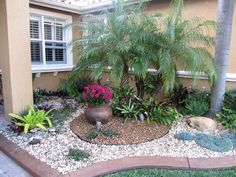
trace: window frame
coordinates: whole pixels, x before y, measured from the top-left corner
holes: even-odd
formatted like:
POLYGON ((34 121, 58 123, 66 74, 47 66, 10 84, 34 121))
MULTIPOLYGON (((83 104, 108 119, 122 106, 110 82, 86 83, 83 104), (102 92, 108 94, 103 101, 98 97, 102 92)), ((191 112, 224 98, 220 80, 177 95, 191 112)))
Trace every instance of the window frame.
POLYGON ((44 22, 47 21, 43 19, 57 19, 57 20, 65 22, 65 25, 73 23, 72 22, 72 16, 55 12, 32 8, 30 8, 30 16, 29 21, 32 20, 39 19, 39 29, 40 27, 39 35, 39 39, 36 39, 30 38, 30 42, 33 41, 41 41, 42 43, 42 63, 38 64, 32 62, 32 71, 33 73, 40 72, 47 72, 64 71, 68 71, 72 70, 73 66, 73 59, 72 48, 73 47, 68 44, 72 41, 72 29, 70 28, 63 30, 63 39, 62 41, 58 40, 46 40, 44 36, 44 22), (46 55, 45 46, 46 42, 54 43, 52 42, 65 43, 66 45, 66 61, 65 63, 61 62, 55 63, 51 63, 46 61, 46 55))

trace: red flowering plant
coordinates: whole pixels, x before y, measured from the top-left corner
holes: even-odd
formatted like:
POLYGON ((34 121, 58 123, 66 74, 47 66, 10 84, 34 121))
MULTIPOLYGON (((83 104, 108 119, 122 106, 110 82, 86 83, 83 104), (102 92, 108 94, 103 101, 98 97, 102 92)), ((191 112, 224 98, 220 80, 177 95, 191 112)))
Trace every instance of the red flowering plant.
POLYGON ((82 96, 83 100, 87 102, 89 106, 92 105, 92 106, 101 105, 109 102, 112 98, 112 91, 106 87, 98 84, 97 83, 93 83, 95 84, 85 86, 84 89, 86 91, 82 92, 82 96))

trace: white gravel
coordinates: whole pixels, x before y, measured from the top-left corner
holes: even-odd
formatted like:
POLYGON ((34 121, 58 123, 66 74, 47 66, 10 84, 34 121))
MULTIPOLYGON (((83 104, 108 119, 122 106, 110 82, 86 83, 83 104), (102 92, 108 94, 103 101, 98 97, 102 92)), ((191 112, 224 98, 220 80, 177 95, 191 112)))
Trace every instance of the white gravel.
POLYGON ((70 122, 75 118, 79 116, 84 110, 80 109, 77 112, 73 113, 71 117, 64 124, 60 131, 56 133, 42 133, 43 138, 40 144, 34 145, 28 145, 28 138, 23 135, 18 136, 7 130, 4 126, 0 127, 0 132, 10 140, 17 144, 28 152, 64 174, 65 173, 76 170, 97 162, 131 156, 157 156, 180 157, 190 157, 194 158, 203 157, 207 158, 211 157, 236 156, 236 149, 228 152, 222 153, 214 152, 206 149, 199 146, 193 141, 190 142, 186 141, 180 141, 174 138, 175 134, 183 131, 187 131, 195 133, 199 131, 191 129, 186 123, 184 119, 179 121, 174 124, 168 134, 163 137, 149 142, 132 145, 102 145, 92 144, 79 139, 69 128, 70 122), (91 156, 87 160, 79 162, 74 161, 67 158, 67 155, 70 148, 77 148, 85 150, 89 152, 91 156))

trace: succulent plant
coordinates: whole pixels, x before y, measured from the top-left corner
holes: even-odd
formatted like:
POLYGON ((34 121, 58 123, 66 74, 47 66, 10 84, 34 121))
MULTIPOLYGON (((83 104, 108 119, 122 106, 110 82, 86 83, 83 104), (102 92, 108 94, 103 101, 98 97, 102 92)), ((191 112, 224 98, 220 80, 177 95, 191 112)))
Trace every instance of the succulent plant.
POLYGON ((90 139, 94 139, 98 136, 100 132, 97 130, 93 129, 89 131, 87 135, 87 138, 90 139))
POLYGON ((233 147, 236 148, 236 134, 226 133, 228 134, 226 134, 221 137, 226 138, 230 139, 233 144, 233 147))
POLYGON ((198 134, 196 134, 195 142, 200 146, 208 149, 212 151, 219 152, 226 152, 232 149, 233 148, 233 144, 231 140, 229 138, 223 137, 218 137, 206 134, 200 133, 198 134))
POLYGON ((176 139, 186 141, 190 141, 194 140, 195 136, 192 134, 188 132, 182 132, 175 135, 175 137, 176 139))
POLYGON ((72 159, 76 161, 81 161, 88 158, 90 156, 89 153, 83 150, 77 149, 69 149, 69 151, 68 155, 67 155, 69 159, 72 159))
POLYGON ((109 129, 106 130, 102 132, 104 136, 108 137, 112 137, 118 135, 118 134, 115 130, 109 129))

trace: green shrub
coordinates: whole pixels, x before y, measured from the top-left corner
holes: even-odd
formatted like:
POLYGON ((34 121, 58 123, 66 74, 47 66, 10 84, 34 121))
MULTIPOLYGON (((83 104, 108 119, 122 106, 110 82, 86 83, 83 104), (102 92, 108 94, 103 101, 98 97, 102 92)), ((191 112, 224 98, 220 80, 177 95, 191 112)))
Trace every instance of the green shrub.
POLYGON ((186 141, 190 141, 194 140, 195 136, 192 134, 188 132, 182 132, 175 135, 175 137, 176 139, 186 141))
POLYGON ((205 114, 209 111, 209 95, 205 92, 195 92, 197 93, 190 94, 187 98, 184 103, 185 105, 185 109, 187 113, 193 115, 197 116, 201 116, 205 114))
POLYGON ((95 139, 99 134, 100 132, 97 130, 93 129, 89 131, 87 135, 87 138, 91 139, 95 139))
POLYGON ((217 137, 215 136, 204 134, 200 133, 202 134, 196 134, 195 142, 200 146, 208 149, 212 151, 219 152, 226 152, 232 149, 233 148, 233 144, 231 140, 228 138, 217 137))
POLYGON ((51 113, 52 121, 54 125, 61 125, 63 122, 69 118, 73 110, 71 108, 67 107, 63 108, 65 109, 57 110, 53 110, 51 113))
POLYGON ((226 92, 224 98, 224 100, 223 104, 224 108, 230 109, 236 112, 236 105, 235 107, 236 103, 236 89, 232 90, 226 92))
POLYGON ((118 134, 115 130, 109 129, 105 130, 101 133, 105 136, 108 137, 112 137, 118 135, 118 134))
POLYGON ((82 74, 82 72, 79 76, 75 73, 72 73, 68 76, 70 77, 66 80, 62 80, 59 87, 59 91, 61 91, 67 93, 69 97, 73 98, 76 97, 80 98, 85 86, 90 84, 94 82, 91 78, 87 73, 82 74))
POLYGON ((190 92, 190 88, 189 90, 188 88, 183 86, 184 85, 178 85, 176 86, 175 86, 173 91, 168 95, 168 102, 174 106, 178 108, 183 106, 184 104, 184 102, 187 98, 190 92))
POLYGON ((176 108, 173 108, 169 106, 165 106, 164 108, 163 104, 161 104, 157 107, 155 107, 150 111, 149 116, 151 121, 154 121, 163 125, 170 125, 176 120, 182 116, 177 110, 176 108))
POLYGON ((222 112, 219 112, 216 116, 218 121, 221 122, 221 123, 223 127, 235 132, 236 132, 236 111, 234 111, 234 110, 223 107, 221 111, 222 112))
POLYGON ((226 92, 224 98, 223 107, 220 112, 216 115, 218 121, 222 124, 224 128, 228 129, 234 132, 236 132, 236 98, 236 89, 232 90, 230 90, 226 92))
POLYGON ((131 98, 130 98, 128 102, 129 103, 124 103, 124 104, 120 106, 122 107, 116 107, 115 109, 119 111, 119 115, 125 119, 126 122, 129 119, 136 119, 137 121, 138 117, 139 113, 140 113, 140 109, 138 107, 135 103, 136 102, 133 102, 131 98))
POLYGON ((76 161, 81 161, 85 159, 89 158, 90 154, 89 156, 89 153, 83 150, 77 149, 69 149, 69 151, 68 155, 67 155, 69 159, 72 159, 76 161))
POLYGON ((18 120, 18 122, 14 123, 18 126, 20 126, 24 127, 24 133, 28 133, 29 130, 36 128, 36 127, 41 129, 47 131, 47 127, 46 129, 45 124, 47 123, 49 127, 52 127, 52 125, 49 114, 52 110, 50 110, 46 112, 43 110, 35 110, 32 106, 29 110, 27 115, 23 116, 18 115, 16 114, 10 113, 9 116, 14 118, 18 120))

